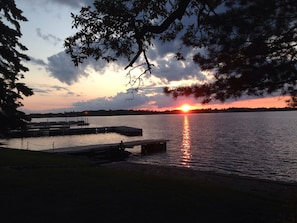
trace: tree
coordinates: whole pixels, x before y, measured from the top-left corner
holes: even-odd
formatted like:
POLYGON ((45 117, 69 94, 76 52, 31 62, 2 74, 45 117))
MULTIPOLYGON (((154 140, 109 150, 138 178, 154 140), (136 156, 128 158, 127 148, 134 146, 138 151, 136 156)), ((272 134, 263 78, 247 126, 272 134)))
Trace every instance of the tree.
POLYGON ((288 100, 286 100, 287 103, 289 107, 294 108, 296 108, 297 106, 297 96, 293 96, 288 100))
POLYGON ((1 0, 0 5, 0 76, 0 135, 6 135, 10 129, 25 128, 26 117, 25 114, 17 109, 23 105, 21 102, 24 96, 31 96, 33 93, 32 89, 28 88, 25 84, 18 80, 25 78, 23 73, 29 70, 21 64, 22 60, 28 61, 30 58, 21 52, 28 49, 18 41, 21 36, 20 25, 18 21, 28 21, 22 14, 22 11, 17 8, 14 0, 1 0))
MULTIPOLYGON (((213 74, 211 81, 191 86, 172 88, 166 87, 163 91, 176 97, 193 95, 197 98, 202 98, 203 104, 215 100, 224 101, 229 98, 236 98, 245 95, 255 95, 259 96, 274 93, 296 95, 296 87, 297 67, 296 62, 297 56, 297 2, 293 0, 257 0, 253 1, 241 0, 117 0, 113 1, 105 0, 96 0, 93 7, 86 7, 82 8, 79 15, 72 14, 74 28, 78 29, 77 33, 65 40, 66 52, 70 54, 76 66, 90 56, 96 59, 103 59, 108 62, 115 61, 120 57, 125 57, 128 61, 126 69, 133 66, 137 60, 142 56, 147 64, 147 71, 151 71, 151 65, 146 53, 155 41, 169 42, 177 38, 181 39, 184 47, 191 47, 195 49, 199 49, 197 54, 193 57, 193 61, 198 64, 203 71, 207 71, 213 74)), ((185 59, 179 50, 175 55, 178 60, 185 59)))

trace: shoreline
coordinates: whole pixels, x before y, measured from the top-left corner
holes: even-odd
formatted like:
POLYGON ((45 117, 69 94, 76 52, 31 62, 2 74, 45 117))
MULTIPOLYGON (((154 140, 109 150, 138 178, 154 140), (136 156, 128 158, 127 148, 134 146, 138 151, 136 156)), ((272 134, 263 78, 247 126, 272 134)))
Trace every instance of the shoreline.
POLYGON ((99 219, 103 222, 229 222, 256 222, 283 223, 296 222, 297 216, 297 185, 280 182, 206 172, 177 167, 173 167, 134 163, 126 161, 100 164, 88 159, 83 159, 70 156, 61 156, 44 153, 4 149, 0 149, 1 173, 2 208, 3 214, 2 219, 12 222, 44 222, 45 218, 49 222, 95 222, 99 219))
POLYGON ((245 192, 253 194, 273 200, 278 201, 286 201, 290 202, 294 201, 297 202, 297 183, 255 178, 247 176, 242 176, 231 174, 215 173, 217 172, 195 170, 181 167, 167 166, 162 165, 146 164, 137 163, 126 161, 122 161, 120 162, 116 162, 104 164, 101 167, 118 169, 129 172, 134 172, 147 175, 151 175, 187 180, 194 182, 205 184, 209 184, 213 185, 217 187, 222 187, 227 189, 236 190, 241 192, 245 192))

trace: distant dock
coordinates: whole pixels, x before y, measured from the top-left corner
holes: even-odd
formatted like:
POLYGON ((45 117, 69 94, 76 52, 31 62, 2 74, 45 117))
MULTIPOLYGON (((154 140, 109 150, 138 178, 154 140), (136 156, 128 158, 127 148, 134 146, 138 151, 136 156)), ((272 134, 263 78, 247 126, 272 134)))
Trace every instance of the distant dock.
POLYGON ((56 128, 64 128, 72 126, 87 126, 90 124, 85 120, 79 120, 75 121, 55 121, 37 122, 31 122, 27 124, 27 128, 30 129, 39 129, 56 128))
POLYGON ((142 136, 143 132, 142 129, 138 128, 123 126, 101 127, 83 127, 83 124, 79 125, 82 127, 70 128, 69 124, 65 125, 60 125, 62 123, 59 123, 59 125, 49 125, 47 128, 43 125, 39 127, 33 128, 29 128, 28 130, 24 131, 16 130, 18 131, 11 131, 10 133, 10 137, 13 138, 37 137, 46 136, 55 136, 76 135, 89 134, 110 133, 116 133, 127 136, 142 136))
POLYGON ((146 140, 138 140, 125 142, 106 144, 99 144, 93 145, 79 146, 59 148, 53 149, 43 150, 43 152, 56 153, 63 154, 76 155, 85 156, 97 159, 113 161, 114 160, 122 160, 126 158, 130 153, 124 150, 127 148, 132 148, 136 146, 141 146, 141 154, 145 155, 154 153, 159 152, 165 152, 167 149, 167 145, 168 140, 162 139, 148 139, 146 140))

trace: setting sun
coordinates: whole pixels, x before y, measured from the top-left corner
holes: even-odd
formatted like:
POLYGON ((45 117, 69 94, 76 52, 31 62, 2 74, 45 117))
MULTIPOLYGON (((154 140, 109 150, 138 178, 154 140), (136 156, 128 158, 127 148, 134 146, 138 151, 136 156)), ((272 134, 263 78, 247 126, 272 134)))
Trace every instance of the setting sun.
POLYGON ((183 104, 180 109, 182 109, 180 110, 186 113, 190 111, 191 110, 191 106, 187 104, 183 104))

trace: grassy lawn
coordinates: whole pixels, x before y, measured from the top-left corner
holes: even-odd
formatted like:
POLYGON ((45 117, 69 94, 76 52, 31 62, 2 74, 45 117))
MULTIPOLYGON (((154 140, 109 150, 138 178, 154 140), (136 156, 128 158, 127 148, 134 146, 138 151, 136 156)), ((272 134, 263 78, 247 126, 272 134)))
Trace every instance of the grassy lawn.
POLYGON ((193 222, 294 222, 296 211, 294 202, 278 201, 269 199, 243 191, 232 190, 223 186, 216 186, 211 184, 201 183, 175 177, 168 177, 128 170, 123 170, 94 165, 88 160, 37 152, 0 149, 0 178, 1 222, 111 222, 168 222, 172 221, 193 222))

